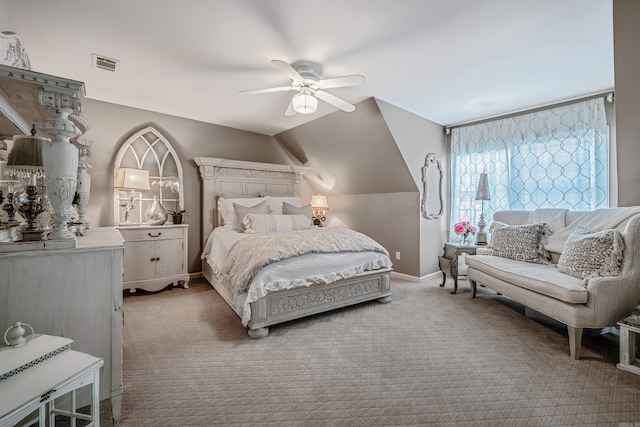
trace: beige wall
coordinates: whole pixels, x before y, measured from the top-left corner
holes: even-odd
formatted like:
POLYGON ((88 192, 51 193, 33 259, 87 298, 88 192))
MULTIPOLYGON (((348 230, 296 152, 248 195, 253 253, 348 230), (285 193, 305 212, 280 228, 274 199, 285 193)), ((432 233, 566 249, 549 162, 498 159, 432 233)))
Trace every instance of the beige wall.
POLYGON ((640 137, 640 56, 638 48, 640 40, 640 1, 634 0, 613 0, 614 40, 615 87, 615 123, 618 177, 618 205, 623 206, 640 205, 640 137))
POLYGON ((357 104, 355 112, 349 113, 338 111, 275 136, 295 164, 302 164, 311 168, 305 175, 305 181, 312 192, 326 194, 330 208, 327 214, 327 226, 347 226, 370 236, 376 240, 390 252, 395 271, 414 276, 420 276, 420 232, 418 188, 383 115, 375 99, 371 98, 357 104), (395 259, 395 252, 401 252, 400 260, 395 259))
POLYGON ((12 30, 9 26, 9 12, 5 2, 0 2, 0 31, 12 31, 12 30))
MULTIPOLYGON (((406 164, 415 184, 419 188, 418 201, 409 209, 418 217, 419 231, 419 272, 412 274, 421 277, 439 270, 438 257, 446 240, 450 205, 447 189, 449 188, 448 150, 443 126, 435 123, 380 100, 376 100, 385 120, 406 164), (422 170, 428 153, 434 153, 440 158, 444 173, 443 180, 443 198, 445 210, 441 218, 433 220, 426 220, 420 212, 420 204, 423 193, 422 170)), ((436 183, 428 183, 435 187, 436 183)))
POLYGON ((417 231, 420 226, 420 219, 415 213, 419 204, 419 194, 415 192, 403 192, 399 193, 332 195, 330 201, 331 210, 327 215, 327 226, 336 227, 340 226, 347 227, 366 234, 384 246, 389 252, 393 265, 394 271, 418 277, 421 253, 420 235, 417 231), (396 259, 396 252, 400 252, 400 259, 396 259))
POLYGON ((93 100, 86 98, 83 102, 83 112, 92 125, 85 137, 93 142, 90 173, 92 177, 91 194, 87 217, 92 226, 113 226, 113 170, 115 157, 120 146, 132 133, 143 127, 150 125, 154 126, 168 138, 180 158, 184 174, 184 185, 185 207, 189 215, 185 221, 190 225, 189 236, 189 272, 197 272, 201 270, 199 256, 202 247, 201 238, 201 186, 197 168, 192 159, 197 156, 210 156, 241 160, 286 164, 288 160, 281 149, 272 137, 177 117, 93 100))

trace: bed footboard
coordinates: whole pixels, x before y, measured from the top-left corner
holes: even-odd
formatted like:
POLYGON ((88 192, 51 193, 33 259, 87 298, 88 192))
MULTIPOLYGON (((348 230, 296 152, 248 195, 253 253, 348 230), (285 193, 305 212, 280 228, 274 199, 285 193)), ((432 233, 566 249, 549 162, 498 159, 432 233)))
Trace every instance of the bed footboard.
POLYGON ((268 326, 359 303, 376 299, 383 304, 391 302, 390 274, 393 269, 380 269, 382 270, 367 271, 351 278, 340 280, 329 284, 295 288, 273 292, 258 300, 251 303, 251 319, 249 323, 249 335, 253 338, 261 338, 268 335, 268 326))

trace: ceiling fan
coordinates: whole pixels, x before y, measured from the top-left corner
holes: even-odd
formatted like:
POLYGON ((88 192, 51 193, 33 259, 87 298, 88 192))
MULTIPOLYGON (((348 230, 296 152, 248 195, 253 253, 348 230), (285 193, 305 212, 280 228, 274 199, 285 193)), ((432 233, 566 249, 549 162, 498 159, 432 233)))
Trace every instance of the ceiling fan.
POLYGON ((294 95, 285 112, 285 116, 292 116, 297 113, 310 114, 316 111, 318 98, 346 112, 351 112, 355 110, 355 106, 329 93, 325 89, 359 85, 366 83, 366 78, 358 74, 326 79, 320 79, 321 67, 317 64, 309 62, 302 62, 294 63, 295 67, 282 60, 272 60, 271 63, 293 80, 289 86, 285 86, 243 91, 239 94, 249 95, 285 91, 297 91, 298 93, 294 95))

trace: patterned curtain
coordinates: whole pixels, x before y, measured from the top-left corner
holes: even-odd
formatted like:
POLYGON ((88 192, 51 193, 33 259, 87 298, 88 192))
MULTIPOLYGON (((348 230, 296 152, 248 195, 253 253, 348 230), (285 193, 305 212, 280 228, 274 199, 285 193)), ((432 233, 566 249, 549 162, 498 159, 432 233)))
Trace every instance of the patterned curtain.
POLYGON ((483 203, 475 200, 479 176, 483 172, 488 172, 491 201, 484 201, 484 212, 489 224, 495 211, 510 209, 532 210, 538 208, 565 208, 573 210, 592 210, 609 206, 609 129, 606 121, 603 97, 523 115, 452 129, 452 143, 451 152, 452 176, 450 238, 454 240, 453 225, 463 219, 477 225, 483 203))

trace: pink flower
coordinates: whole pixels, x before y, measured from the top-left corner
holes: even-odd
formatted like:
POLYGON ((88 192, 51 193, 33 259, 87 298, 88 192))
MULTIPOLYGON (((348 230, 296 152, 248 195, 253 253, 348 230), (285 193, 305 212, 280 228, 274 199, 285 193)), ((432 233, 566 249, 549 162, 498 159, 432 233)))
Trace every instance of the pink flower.
POLYGON ((458 235, 462 235, 475 234, 477 230, 477 228, 472 225, 471 225, 469 221, 463 221, 456 223, 454 226, 454 232, 458 235))
POLYGON ((459 235, 464 233, 465 232, 465 228, 464 224, 460 223, 456 223, 454 227, 454 232, 459 235))

